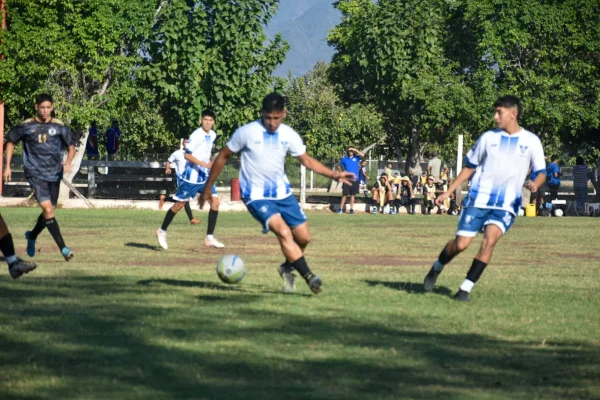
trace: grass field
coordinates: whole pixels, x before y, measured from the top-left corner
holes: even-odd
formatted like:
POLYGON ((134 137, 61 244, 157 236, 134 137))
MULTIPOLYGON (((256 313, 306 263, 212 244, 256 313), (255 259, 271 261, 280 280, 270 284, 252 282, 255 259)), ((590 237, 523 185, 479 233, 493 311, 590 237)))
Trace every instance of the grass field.
MULTIPOLYGON (((204 222, 199 228, 189 225, 182 213, 169 228, 169 251, 158 249, 154 234, 164 214, 158 212, 122 210, 58 210, 57 217, 68 245, 77 253, 73 261, 64 262, 47 231, 38 238, 37 270, 13 282, 6 271, 0 278, 0 399, 499 399, 600 399, 600 258, 598 238, 600 220, 591 218, 519 218, 497 249, 494 259, 473 291, 468 305, 450 299, 464 278, 480 240, 444 270, 433 293, 423 294, 422 279, 444 244, 455 233, 457 218, 446 216, 335 215, 331 213, 309 214, 313 240, 306 253, 310 265, 324 280, 324 293, 313 297, 302 281, 294 295, 280 294, 281 281, 275 269, 283 259, 273 235, 261 235, 259 226, 247 213, 221 213, 216 236, 228 245, 226 252, 241 255, 249 273, 240 285, 226 286, 216 279, 215 264, 223 251, 201 247, 207 214, 197 213, 204 222)), ((38 213, 37 209, 2 209, 16 242, 18 254, 25 254, 23 233, 32 226, 38 213)))

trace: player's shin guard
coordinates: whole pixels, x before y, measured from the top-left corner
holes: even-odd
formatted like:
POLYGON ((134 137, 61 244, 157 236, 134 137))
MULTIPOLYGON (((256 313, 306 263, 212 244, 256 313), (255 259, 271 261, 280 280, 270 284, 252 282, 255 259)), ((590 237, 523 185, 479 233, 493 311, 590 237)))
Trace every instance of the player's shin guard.
POLYGON ((300 275, 305 279, 307 283, 314 276, 313 274, 309 268, 304 256, 302 256, 302 257, 295 261, 291 263, 292 267, 297 270, 300 275))
POLYGON ((209 211, 208 220, 207 235, 213 235, 215 230, 217 220, 218 216, 218 210, 212 210, 212 209, 209 211))
POLYGON ((171 210, 173 209, 169 209, 166 214, 162 224, 161 228, 163 231, 167 231, 168 227, 172 221, 176 213, 171 210))
POLYGON ((45 221, 47 228, 60 250, 62 251, 62 249, 66 247, 64 240, 60 231, 60 229, 58 223, 55 218, 50 218, 45 221))
POLYGON ((460 290, 466 291, 469 294, 475 284, 479 279, 483 272, 487 266, 487 264, 477 259, 474 259, 470 269, 467 274, 466 278, 460 286, 460 290))
POLYGON ((190 204, 190 202, 186 202, 185 206, 184 207, 186 214, 187 215, 189 220, 191 221, 194 218, 192 212, 190 204))
POLYGON ((29 234, 29 238, 33 240, 36 240, 38 235, 46 228, 46 221, 42 214, 40 214, 33 229, 31 230, 29 234))
POLYGON ((3 236, 0 240, 0 250, 4 256, 5 260, 9 265, 13 262, 17 260, 15 254, 14 245, 11 234, 7 232, 7 234, 3 236))

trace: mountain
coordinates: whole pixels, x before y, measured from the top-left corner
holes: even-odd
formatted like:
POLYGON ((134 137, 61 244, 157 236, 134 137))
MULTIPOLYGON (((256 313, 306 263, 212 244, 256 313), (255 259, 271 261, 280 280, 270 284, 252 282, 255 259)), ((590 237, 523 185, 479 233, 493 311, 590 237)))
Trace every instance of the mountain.
POLYGON ((291 48, 288 52, 284 63, 277 68, 274 75, 279 76, 287 76, 290 71, 294 77, 303 75, 311 69, 319 60, 329 62, 334 53, 333 48, 329 47, 326 40, 328 31, 341 21, 341 13, 333 7, 333 0, 280 0, 278 11, 265 30, 267 36, 272 39, 277 33, 281 33, 284 39, 290 44, 291 48))

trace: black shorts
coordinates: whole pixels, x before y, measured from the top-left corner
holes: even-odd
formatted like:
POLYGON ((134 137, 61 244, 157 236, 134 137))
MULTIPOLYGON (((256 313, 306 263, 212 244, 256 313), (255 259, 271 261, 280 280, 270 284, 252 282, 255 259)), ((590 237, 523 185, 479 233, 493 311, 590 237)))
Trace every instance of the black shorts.
POLYGON ((36 199, 38 203, 45 201, 50 200, 52 205, 56 206, 58 198, 60 186, 60 180, 58 181, 50 182, 33 177, 29 177, 28 180, 32 189, 34 190, 34 194, 36 199))
POLYGON ((342 193, 344 195, 355 195, 359 193, 359 183, 358 181, 354 181, 350 184, 352 185, 343 184, 342 193))

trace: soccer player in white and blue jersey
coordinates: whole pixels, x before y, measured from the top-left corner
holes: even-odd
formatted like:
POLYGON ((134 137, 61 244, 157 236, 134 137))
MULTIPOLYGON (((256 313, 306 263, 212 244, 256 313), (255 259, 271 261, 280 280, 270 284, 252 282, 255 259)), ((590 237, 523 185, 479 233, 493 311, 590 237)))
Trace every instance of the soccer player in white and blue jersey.
MULTIPOLYGON (((184 170, 179 179, 178 189, 173 198, 176 202, 167 213, 160 229, 155 232, 160 246, 167 250, 167 229, 176 214, 193 198, 205 188, 207 178, 212 165, 210 158, 216 135, 212 128, 215 122, 215 113, 210 110, 203 110, 201 120, 201 126, 191 134, 185 149, 185 158, 187 162, 184 170)), ((210 205, 208 220, 207 235, 204 242, 206 247, 224 248, 226 246, 214 237, 214 232, 218 215, 219 201, 215 186, 211 184, 209 188, 211 192, 210 205)))
POLYGON ((263 99, 260 119, 238 128, 215 160, 201 197, 201 204, 211 198, 210 186, 214 183, 228 160, 235 153, 241 153, 240 182, 242 198, 252 216, 263 226, 263 234, 271 231, 276 234, 286 260, 278 269, 284 283, 283 291, 290 292, 294 290, 294 269, 303 277, 314 294, 321 293, 322 280, 311 272, 304 257, 304 250, 310 241, 310 235, 306 216, 293 194, 289 181, 285 173, 285 158, 288 153, 297 158, 303 165, 317 173, 343 183, 348 184, 356 178, 352 172, 334 172, 307 154, 305 146, 301 138, 295 130, 282 123, 287 113, 284 97, 277 93, 271 93, 263 99))
POLYGON ((503 96, 494 103, 495 112, 494 119, 499 129, 487 131, 483 134, 466 156, 465 166, 449 189, 435 200, 438 206, 465 181, 471 179, 470 191, 464 201, 455 239, 448 242, 424 280, 424 291, 431 291, 444 267, 457 255, 467 249, 478 232, 483 229, 484 237, 481 247, 474 259, 465 279, 454 298, 460 301, 469 301, 469 294, 492 258, 493 249, 498 241, 511 227, 521 205, 521 190, 527 177, 530 165, 537 175, 534 181, 529 180, 524 185, 533 192, 537 192, 546 180, 545 173, 546 166, 542 144, 537 136, 519 126, 518 119, 521 113, 521 104, 516 96, 503 96))

